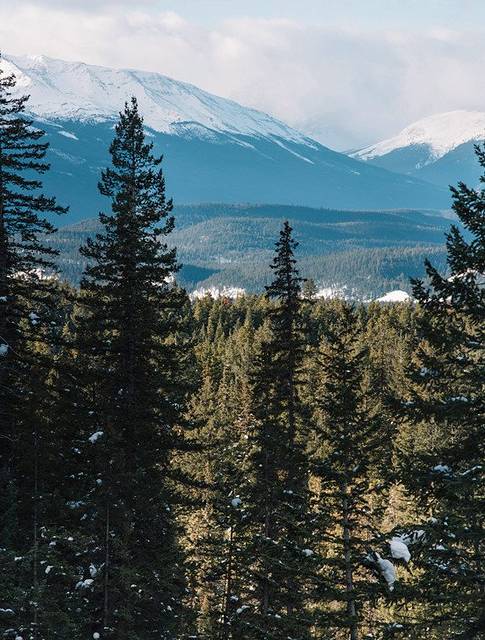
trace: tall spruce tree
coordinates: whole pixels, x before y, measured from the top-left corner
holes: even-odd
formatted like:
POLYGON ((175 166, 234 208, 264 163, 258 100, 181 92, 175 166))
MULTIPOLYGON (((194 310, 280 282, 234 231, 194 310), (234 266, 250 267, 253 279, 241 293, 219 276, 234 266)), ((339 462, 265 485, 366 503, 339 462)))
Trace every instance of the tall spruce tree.
POLYGON ((373 616, 377 599, 394 588, 393 582, 386 582, 381 570, 383 560, 380 555, 383 539, 381 528, 384 507, 375 498, 386 493, 385 469, 387 448, 392 448, 392 442, 386 439, 380 399, 375 380, 370 376, 367 350, 362 347, 358 315, 350 305, 343 304, 329 323, 320 347, 314 376, 318 380, 311 403, 314 411, 313 430, 308 449, 313 477, 316 549, 319 553, 319 572, 315 581, 315 618, 316 638, 347 638, 355 640, 365 637, 376 637, 379 631, 379 623, 373 616))
POLYGON ((138 639, 178 637, 184 587, 174 522, 170 459, 177 440, 174 429, 183 410, 184 392, 181 386, 184 349, 177 334, 185 296, 172 279, 178 268, 175 253, 163 240, 173 229, 172 200, 166 200, 161 158, 153 155, 152 145, 145 141, 143 122, 134 97, 121 114, 110 149, 112 166, 103 171, 99 189, 111 202, 112 214, 99 214, 104 230, 80 249, 88 264, 81 285, 76 343, 81 394, 76 411, 83 419, 78 435, 78 449, 84 464, 74 502, 79 518, 79 540, 86 541, 83 549, 75 552, 82 566, 76 590, 79 594, 79 606, 84 612, 84 632, 105 637, 138 639))
MULTIPOLYGON (((418 337, 413 365, 410 374, 411 390, 405 407, 408 419, 403 432, 401 463, 403 483, 416 504, 422 520, 416 523, 414 562, 419 568, 415 585, 415 598, 428 604, 423 614, 415 619, 414 632, 418 636, 425 629, 429 636, 448 640, 481 638, 485 627, 485 600, 483 567, 484 515, 484 490, 483 477, 485 409, 484 405, 485 357, 485 190, 470 188, 460 182, 457 188, 452 188, 453 208, 465 229, 465 234, 454 224, 447 237, 449 274, 442 275, 427 261, 426 268, 430 286, 414 280, 414 294, 422 309, 418 329, 418 337)), ((485 170, 485 147, 476 147, 476 153, 481 166, 485 170)), ((481 178, 481 185, 485 184, 485 173, 481 178)))
POLYGON ((304 448, 303 410, 300 398, 300 372, 304 349, 301 288, 302 280, 298 274, 294 252, 297 244, 293 238, 291 226, 285 221, 276 246, 276 254, 271 266, 275 278, 265 292, 268 298, 266 331, 268 336, 264 341, 254 362, 252 415, 245 459, 246 481, 241 489, 241 498, 244 515, 239 543, 245 568, 244 587, 239 599, 237 634, 233 637, 257 639, 301 639, 309 637, 309 620, 305 607, 305 589, 312 561, 308 543, 308 480, 304 448))
POLYGON ((55 434, 46 414, 48 403, 46 384, 52 359, 52 347, 57 338, 55 311, 56 300, 53 259, 56 253, 46 243, 47 237, 56 230, 46 217, 63 213, 65 209, 57 205, 55 199, 43 195, 41 177, 50 167, 45 160, 48 144, 42 141, 44 134, 24 114, 29 96, 16 97, 15 75, 5 75, 0 67, 0 495, 0 565, 3 578, 0 605, 5 624, 12 632, 38 639, 46 637, 54 604, 49 598, 46 571, 46 549, 47 527, 56 516, 55 504, 50 495, 56 483, 52 473, 57 454, 55 434))

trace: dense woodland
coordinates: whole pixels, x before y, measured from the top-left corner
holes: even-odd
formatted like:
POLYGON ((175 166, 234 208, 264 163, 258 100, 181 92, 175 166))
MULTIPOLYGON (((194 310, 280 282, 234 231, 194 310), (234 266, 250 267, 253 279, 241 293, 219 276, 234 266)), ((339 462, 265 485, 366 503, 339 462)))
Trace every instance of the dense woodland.
MULTIPOLYGON (((452 226, 447 239, 447 277, 427 262, 427 281, 412 283, 416 304, 361 304, 315 299, 315 285, 301 276, 296 242, 289 224, 283 223, 271 263, 272 280, 262 295, 192 301, 178 283, 178 260, 169 240, 174 224, 171 201, 166 197, 161 158, 153 156, 135 100, 125 106, 113 135, 110 166, 101 173, 99 188, 107 203, 97 232, 80 250, 87 267, 76 289, 55 276, 56 254, 48 240, 55 231, 45 216, 66 211, 41 189, 47 146, 24 114, 27 98, 12 98, 15 78, 0 75, 0 637, 15 640, 157 639, 172 640, 374 640, 392 638, 428 640, 472 640, 484 637, 483 504, 485 193, 460 184, 452 192, 453 207, 469 236, 452 226)), ((485 149, 477 147, 477 158, 485 173, 485 149)))

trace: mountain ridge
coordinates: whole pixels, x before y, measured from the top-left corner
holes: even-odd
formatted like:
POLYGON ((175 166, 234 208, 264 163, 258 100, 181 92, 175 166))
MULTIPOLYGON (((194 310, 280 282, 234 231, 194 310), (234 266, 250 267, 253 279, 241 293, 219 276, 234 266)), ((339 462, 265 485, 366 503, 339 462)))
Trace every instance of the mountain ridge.
POLYGON ((165 156, 164 168, 168 192, 178 202, 190 203, 213 202, 235 203, 244 202, 255 204, 265 202, 351 209, 415 208, 444 209, 450 204, 448 191, 419 179, 384 170, 328 148, 269 115, 210 94, 196 87, 152 72, 112 69, 36 56, 25 57, 4 55, 0 63, 4 71, 18 73, 17 95, 30 94, 27 110, 35 125, 45 130, 50 144, 48 159, 52 168, 44 177, 45 188, 58 196, 59 201, 71 205, 70 214, 58 223, 65 224, 98 214, 108 203, 96 192, 100 171, 110 163, 108 151, 113 135, 112 128, 125 101, 135 94, 145 122, 146 134, 154 144, 154 152, 165 156))
POLYGON ((32 89, 28 108, 36 115, 48 119, 96 122, 116 119, 124 101, 128 95, 137 97, 146 125, 159 133, 178 133, 179 128, 195 124, 217 132, 267 137, 274 136, 314 146, 308 137, 279 120, 260 110, 243 106, 232 100, 209 93, 190 83, 179 81, 160 73, 126 68, 115 69, 99 65, 89 65, 80 61, 70 62, 41 55, 19 56, 3 54, 4 67, 16 75, 19 90, 32 89))

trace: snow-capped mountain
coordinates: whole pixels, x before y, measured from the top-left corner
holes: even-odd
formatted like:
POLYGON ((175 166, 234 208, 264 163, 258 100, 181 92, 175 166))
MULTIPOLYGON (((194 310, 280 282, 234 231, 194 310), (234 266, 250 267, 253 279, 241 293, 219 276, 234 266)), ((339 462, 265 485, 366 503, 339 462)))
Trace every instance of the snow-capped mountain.
POLYGON ((354 158, 363 160, 387 169, 419 177, 440 184, 447 184, 463 179, 475 182, 479 174, 478 168, 473 151, 474 144, 485 140, 485 112, 458 110, 424 118, 408 126, 395 136, 372 145, 351 154, 354 158))
POLYGON ((437 160, 461 145, 471 141, 485 140, 485 112, 459 110, 450 112, 439 114, 422 119, 408 126, 397 135, 391 138, 365 148, 355 153, 354 156, 366 160, 386 155, 396 150, 412 146, 421 145, 428 147, 429 153, 429 162, 437 160))
POLYGON ((3 72, 16 74, 18 95, 29 94, 28 110, 35 122, 46 131, 50 142, 49 159, 53 168, 45 177, 46 188, 57 195, 59 202, 71 205, 67 222, 95 215, 106 204, 96 191, 100 172, 109 162, 108 148, 113 136, 113 125, 126 99, 136 96, 156 153, 164 153, 168 193, 178 202, 262 203, 267 202, 356 209, 407 208, 446 208, 449 202, 447 191, 417 179, 390 172, 331 150, 269 115, 210 94, 192 85, 174 80, 158 73, 101 67, 38 56, 11 56, 4 54, 0 64, 3 72))
POLYGON ((242 106, 233 101, 212 95, 191 84, 177 81, 158 73, 124 69, 113 69, 76 62, 67 62, 40 55, 30 56, 5 56, 2 65, 5 72, 16 74, 18 93, 30 93, 29 109, 37 116, 47 119, 59 119, 83 122, 101 122, 116 118, 125 100, 135 95, 147 126, 160 133, 184 135, 192 128, 196 136, 204 135, 203 129, 214 132, 260 137, 274 136, 303 144, 312 144, 309 139, 280 121, 262 112, 242 106))

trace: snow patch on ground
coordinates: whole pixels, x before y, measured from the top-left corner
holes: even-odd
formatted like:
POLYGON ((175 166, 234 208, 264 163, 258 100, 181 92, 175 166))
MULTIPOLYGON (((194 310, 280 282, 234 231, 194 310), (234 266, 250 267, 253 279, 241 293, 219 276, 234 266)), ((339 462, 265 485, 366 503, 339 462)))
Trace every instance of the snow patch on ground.
MULTIPOLYGON (((339 299, 352 301, 355 300, 361 300, 361 295, 358 290, 345 284, 334 283, 329 285, 326 284, 322 284, 316 293, 314 298, 321 299, 339 299)), ((368 300, 362 300, 364 302, 368 302, 368 300)))
POLYGON ((401 290, 393 290, 380 297, 375 300, 378 302, 389 303, 404 302, 411 301, 412 297, 406 292, 401 290))
POLYGON ((346 286, 333 285, 331 286, 323 287, 319 289, 315 295, 316 299, 328 299, 341 298, 345 299, 346 295, 347 295, 346 286))
MULTIPOLYGON (((315 295, 316 298, 329 299, 340 299, 352 301, 357 300, 364 302, 370 302, 372 298, 364 299, 357 289, 344 284, 336 284, 324 285, 320 287, 315 295)), ((393 290, 380 297, 373 299, 378 302, 391 303, 412 301, 412 297, 407 292, 400 290, 393 290)))
POLYGON ((245 294, 245 289, 237 287, 218 287, 215 286, 207 288, 201 288, 197 289, 191 293, 190 297, 193 299, 201 299, 208 296, 214 299, 223 298, 228 298, 235 299, 245 294))

